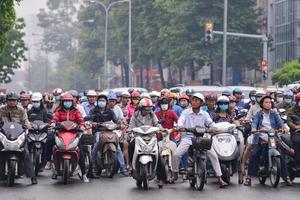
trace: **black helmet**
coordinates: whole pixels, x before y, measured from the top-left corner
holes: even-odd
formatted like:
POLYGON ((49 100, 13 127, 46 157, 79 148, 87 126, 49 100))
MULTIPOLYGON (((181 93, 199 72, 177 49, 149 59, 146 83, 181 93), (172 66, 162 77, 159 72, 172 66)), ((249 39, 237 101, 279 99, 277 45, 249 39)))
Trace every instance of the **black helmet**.
POLYGON ((106 95, 102 93, 101 93, 97 96, 97 100, 100 100, 98 99, 103 98, 107 101, 108 101, 108 99, 107 95, 106 95))
POLYGON ((188 96, 192 96, 195 92, 193 89, 189 88, 185 91, 185 94, 188 96))
POLYGON ((249 98, 251 98, 251 96, 255 96, 256 94, 256 90, 251 90, 249 93, 249 98))
POLYGON ((231 91, 229 89, 227 90, 222 91, 222 92, 221 96, 225 96, 230 97, 231 95, 231 91))
POLYGON ((18 94, 14 92, 11 92, 7 94, 6 97, 7 100, 18 100, 19 99, 19 95, 18 94))
POLYGON ((74 97, 75 97, 79 98, 79 94, 77 90, 70 90, 69 93, 74 97))
POLYGON ((271 99, 271 102, 273 100, 271 96, 266 95, 262 97, 259 103, 261 108, 263 108, 263 101, 267 98, 271 99))
POLYGON ((159 107, 161 104, 169 104, 169 99, 165 97, 163 97, 159 99, 158 102, 159 107))

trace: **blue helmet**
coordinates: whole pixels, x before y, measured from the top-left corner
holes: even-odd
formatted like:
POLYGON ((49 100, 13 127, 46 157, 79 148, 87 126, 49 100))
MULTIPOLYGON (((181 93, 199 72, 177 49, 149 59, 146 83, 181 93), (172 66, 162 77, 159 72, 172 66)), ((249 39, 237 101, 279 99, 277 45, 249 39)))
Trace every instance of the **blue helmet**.
POLYGON ((108 100, 117 100, 117 95, 115 93, 111 93, 107 96, 108 100))
POLYGON ((233 93, 234 94, 239 93, 237 94, 242 94, 244 92, 240 89, 242 88, 236 87, 238 88, 234 88, 233 93))
POLYGON ((287 90, 283 92, 283 96, 288 96, 293 97, 294 96, 292 91, 291 90, 287 90))

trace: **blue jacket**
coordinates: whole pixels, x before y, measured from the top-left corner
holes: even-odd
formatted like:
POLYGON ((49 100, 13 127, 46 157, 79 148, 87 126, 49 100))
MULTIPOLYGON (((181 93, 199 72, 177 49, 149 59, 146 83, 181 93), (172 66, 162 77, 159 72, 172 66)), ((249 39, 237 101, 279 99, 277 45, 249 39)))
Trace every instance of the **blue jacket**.
MULTIPOLYGON (((270 123, 272 128, 276 130, 277 129, 284 128, 284 124, 279 115, 279 114, 274 111, 271 110, 270 113, 270 123)), ((263 111, 259 111, 255 116, 252 122, 251 128, 255 128, 256 130, 260 130, 258 129, 262 128, 263 115, 263 111)))
POLYGON ((175 111, 175 112, 179 118, 182 112, 182 108, 179 106, 175 104, 174 106, 173 104, 172 110, 175 111))

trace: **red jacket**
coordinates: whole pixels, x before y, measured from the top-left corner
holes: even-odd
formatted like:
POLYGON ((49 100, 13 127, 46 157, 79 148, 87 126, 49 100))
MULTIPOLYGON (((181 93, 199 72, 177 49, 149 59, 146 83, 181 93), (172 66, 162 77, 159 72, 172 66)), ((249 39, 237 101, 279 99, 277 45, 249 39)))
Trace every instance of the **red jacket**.
MULTIPOLYGON (((155 113, 159 121, 160 120, 165 120, 164 124, 162 124, 162 127, 168 129, 174 128, 174 122, 176 122, 177 124, 178 118, 177 114, 173 110, 169 109, 165 114, 164 116, 161 111, 159 111, 155 113)), ((179 140, 180 136, 181 135, 177 132, 173 132, 172 134, 171 132, 170 138, 173 139, 179 140)), ((163 137, 160 135, 158 135, 158 139, 160 139, 163 137)))
POLYGON ((84 126, 84 120, 79 110, 75 108, 70 109, 72 110, 66 110, 61 108, 57 108, 59 109, 56 109, 53 115, 53 118, 50 123, 54 123, 61 122, 68 120, 80 124, 83 128, 84 126))

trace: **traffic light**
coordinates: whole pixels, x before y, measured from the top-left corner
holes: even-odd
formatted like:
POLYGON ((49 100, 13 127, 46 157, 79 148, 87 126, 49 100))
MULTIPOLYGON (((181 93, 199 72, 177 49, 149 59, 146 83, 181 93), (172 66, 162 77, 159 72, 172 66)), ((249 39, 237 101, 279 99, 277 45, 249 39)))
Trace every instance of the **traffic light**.
POLYGON ((268 77, 267 71, 268 67, 268 63, 267 60, 262 60, 261 63, 262 77, 263 81, 266 81, 268 77))
POLYGON ((208 43, 212 43, 213 37, 213 24, 211 23, 206 23, 205 26, 205 42, 208 43))

